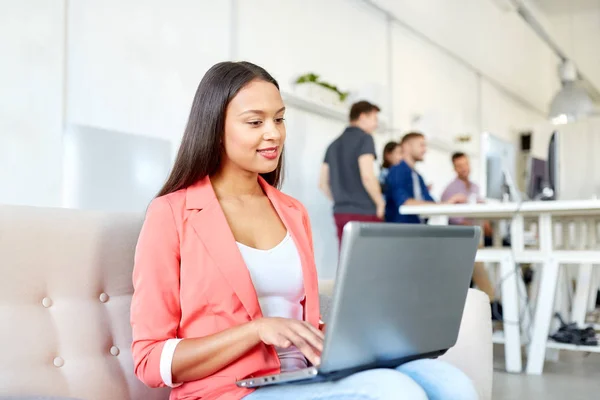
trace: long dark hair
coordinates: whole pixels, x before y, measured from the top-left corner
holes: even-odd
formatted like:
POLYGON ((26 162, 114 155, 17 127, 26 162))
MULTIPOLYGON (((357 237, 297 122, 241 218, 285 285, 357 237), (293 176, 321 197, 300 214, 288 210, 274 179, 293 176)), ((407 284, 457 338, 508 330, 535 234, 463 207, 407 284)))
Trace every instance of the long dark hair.
POLYGON ((399 143, 392 141, 386 144, 383 151, 383 157, 382 168, 389 168, 391 167, 391 163, 389 161, 386 156, 393 152, 399 144, 399 143))
MULTIPOLYGON (((228 104, 244 86, 254 80, 261 80, 273 84, 279 89, 277 81, 263 68, 248 62, 221 62, 210 68, 204 76, 197 89, 192 105, 188 121, 174 165, 166 182, 157 196, 162 196, 190 186, 199 180, 215 174, 219 169, 223 152, 223 141, 226 111, 228 104)), ((283 178, 283 152, 277 167, 274 171, 260 175, 271 185, 280 188, 283 178)))

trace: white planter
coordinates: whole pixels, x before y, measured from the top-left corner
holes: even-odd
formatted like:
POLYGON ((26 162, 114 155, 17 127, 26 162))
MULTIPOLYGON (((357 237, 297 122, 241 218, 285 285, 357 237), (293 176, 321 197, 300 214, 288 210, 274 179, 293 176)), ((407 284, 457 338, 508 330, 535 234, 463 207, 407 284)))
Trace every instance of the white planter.
POLYGON ((322 86, 311 82, 296 84, 294 86, 294 92, 300 96, 304 97, 312 101, 326 105, 331 106, 340 106, 341 102, 337 93, 322 86))

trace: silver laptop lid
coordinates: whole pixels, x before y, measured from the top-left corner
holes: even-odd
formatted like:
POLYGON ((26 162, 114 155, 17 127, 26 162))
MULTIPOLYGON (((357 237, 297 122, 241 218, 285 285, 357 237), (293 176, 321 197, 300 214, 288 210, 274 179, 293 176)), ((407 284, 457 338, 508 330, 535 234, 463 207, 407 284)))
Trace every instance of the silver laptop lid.
POLYGON ((480 236, 480 229, 476 227, 436 226, 352 222, 345 226, 332 308, 328 323, 320 373, 327 373, 361 367, 367 365, 384 365, 389 361, 446 350, 453 346, 456 342, 480 236))

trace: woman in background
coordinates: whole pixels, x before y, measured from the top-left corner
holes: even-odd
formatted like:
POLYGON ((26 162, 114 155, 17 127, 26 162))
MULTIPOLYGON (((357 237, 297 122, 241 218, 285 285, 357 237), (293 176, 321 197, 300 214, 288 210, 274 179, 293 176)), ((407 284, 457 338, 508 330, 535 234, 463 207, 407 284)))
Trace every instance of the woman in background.
POLYGON ((197 90, 175 165, 165 185, 149 207, 137 246, 133 277, 134 289, 131 312, 135 374, 150 387, 172 386, 171 400, 214 399, 228 400, 389 399, 471 400, 478 398, 471 381, 458 369, 437 360, 423 360, 407 363, 396 369, 373 369, 333 382, 264 387, 254 391, 235 386, 238 379, 295 370, 320 363, 324 335, 319 329, 319 295, 310 224, 307 212, 301 203, 277 190, 282 180, 283 152, 286 135, 284 119, 285 109, 277 82, 264 69, 246 62, 223 62, 207 71, 197 90))
POLYGON ((387 143, 384 147, 382 160, 383 160, 381 167, 379 178, 379 181, 382 189, 382 193, 386 192, 385 184, 390 168, 394 166, 399 164, 402 160, 402 150, 400 144, 396 142, 392 141, 387 143))

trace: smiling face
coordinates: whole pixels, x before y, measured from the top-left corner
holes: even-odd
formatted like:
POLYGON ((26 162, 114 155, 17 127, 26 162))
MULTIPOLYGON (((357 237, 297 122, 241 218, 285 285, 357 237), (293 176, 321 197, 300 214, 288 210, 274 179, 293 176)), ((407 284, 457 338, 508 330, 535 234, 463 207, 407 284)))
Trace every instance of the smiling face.
POLYGON ((274 171, 277 167, 282 153, 286 135, 284 119, 285 108, 279 91, 275 85, 261 80, 254 80, 240 90, 236 96, 229 102, 226 111, 224 139, 224 154, 222 168, 233 168, 244 172, 264 174, 274 171))

